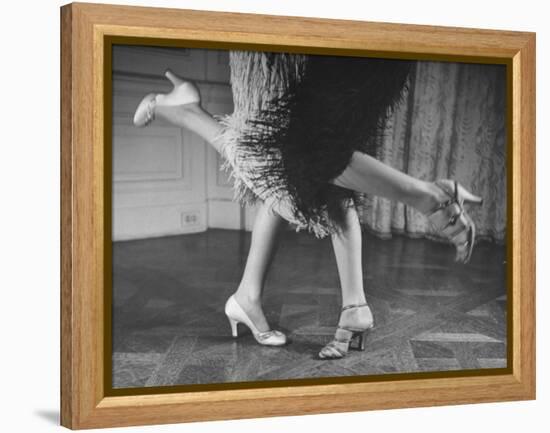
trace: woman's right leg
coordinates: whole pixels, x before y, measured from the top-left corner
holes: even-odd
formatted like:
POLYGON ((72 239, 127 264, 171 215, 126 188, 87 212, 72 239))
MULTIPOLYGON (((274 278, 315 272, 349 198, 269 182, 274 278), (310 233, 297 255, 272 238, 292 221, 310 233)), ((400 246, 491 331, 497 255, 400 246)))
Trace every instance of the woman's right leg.
POLYGON ((195 133, 212 145, 220 153, 222 149, 217 139, 223 127, 210 113, 202 108, 199 88, 191 81, 182 79, 167 69, 165 76, 174 86, 171 92, 164 94, 157 94, 151 93, 145 96, 138 106, 134 115, 134 125, 139 126, 146 126, 154 117, 161 117, 175 125, 195 133))
MULTIPOLYGON (((271 330, 261 308, 261 296, 268 269, 274 254, 276 246, 277 234, 283 219, 274 211, 270 205, 263 203, 258 210, 253 228, 251 244, 244 272, 238 288, 234 295, 235 300, 246 313, 260 332, 271 330)), ((157 95, 154 110, 154 115, 163 118, 173 124, 197 134, 215 148, 221 154, 223 149, 217 139, 223 127, 212 115, 201 107, 200 101, 182 104, 177 104, 177 98, 187 99, 185 93, 157 95)), ((173 83, 175 87, 185 82, 167 70, 166 76, 173 83)), ((198 91, 194 88, 189 88, 191 92, 198 91)))
POLYGON ((234 295, 235 299, 248 315, 261 333, 270 330, 268 323, 263 313, 261 303, 261 297, 266 277, 277 246, 277 236, 283 220, 280 216, 273 211, 270 206, 264 203, 259 209, 255 220, 252 235, 251 244, 243 274, 238 288, 234 295))
POLYGON ((175 125, 193 132, 198 135, 214 147, 217 151, 221 153, 221 145, 216 139, 222 130, 222 126, 210 113, 204 110, 197 102, 178 106, 164 106, 159 104, 155 109, 155 114, 159 115, 175 125))

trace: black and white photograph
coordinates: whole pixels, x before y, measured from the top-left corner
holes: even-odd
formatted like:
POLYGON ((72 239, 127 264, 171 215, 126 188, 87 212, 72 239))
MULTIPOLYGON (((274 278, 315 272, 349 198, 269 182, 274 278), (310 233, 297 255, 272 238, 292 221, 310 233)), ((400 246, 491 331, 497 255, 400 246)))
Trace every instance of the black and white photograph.
POLYGON ((112 388, 123 389, 330 379, 346 377, 367 378, 418 373, 485 372, 509 367, 507 232, 507 70, 504 64, 284 52, 190 48, 117 44, 112 49, 112 171, 111 175, 112 281, 112 388))

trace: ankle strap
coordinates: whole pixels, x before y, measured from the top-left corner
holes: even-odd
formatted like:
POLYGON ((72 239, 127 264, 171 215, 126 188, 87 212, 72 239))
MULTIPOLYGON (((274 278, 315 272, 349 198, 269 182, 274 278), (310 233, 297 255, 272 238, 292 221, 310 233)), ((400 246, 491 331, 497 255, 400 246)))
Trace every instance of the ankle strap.
POLYGON ((441 182, 441 179, 434 182, 443 192, 449 196, 449 199, 446 200, 437 204, 432 210, 428 212, 427 217, 431 216, 441 209, 443 209, 450 205, 454 203, 458 203, 460 205, 458 194, 458 182, 455 180, 453 180, 453 190, 451 191, 449 190, 447 185, 441 182))
POLYGON ((347 310, 348 309, 362 307, 367 306, 369 305, 365 302, 366 303, 356 304, 349 304, 341 308, 341 311, 347 310))

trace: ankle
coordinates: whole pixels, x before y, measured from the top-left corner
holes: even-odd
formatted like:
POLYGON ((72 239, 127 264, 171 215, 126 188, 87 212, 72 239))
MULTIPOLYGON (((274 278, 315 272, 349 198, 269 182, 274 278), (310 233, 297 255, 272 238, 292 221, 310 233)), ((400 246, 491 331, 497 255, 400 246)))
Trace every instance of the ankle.
POLYGON ((439 187, 433 182, 423 182, 422 192, 414 206, 417 209, 424 214, 428 214, 439 204, 445 201, 449 198, 447 194, 439 187))
MULTIPOLYGON (((367 302, 364 296, 362 297, 352 298, 346 299, 342 301, 342 308, 346 306, 355 305, 359 305, 366 304, 367 302)), ((346 311, 348 310, 343 310, 346 311)))
POLYGON ((234 294, 235 298, 236 298, 237 302, 249 305, 261 306, 261 295, 254 294, 258 290, 253 290, 248 286, 243 286, 241 285, 234 294))
POLYGON ((369 306, 365 306, 343 310, 340 315, 339 326, 366 327, 370 326, 373 322, 373 317, 372 312, 369 306))

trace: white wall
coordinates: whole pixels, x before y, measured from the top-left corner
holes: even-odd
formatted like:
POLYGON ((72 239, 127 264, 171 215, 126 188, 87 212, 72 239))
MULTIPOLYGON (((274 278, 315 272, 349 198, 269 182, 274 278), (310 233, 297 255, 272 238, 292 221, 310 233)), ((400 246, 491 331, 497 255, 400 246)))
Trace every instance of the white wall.
MULTIPOLYGON (((1 384, 5 407, 0 423, 4 431, 60 432, 56 414, 59 408, 59 52, 59 6, 65 2, 56 0, 32 0, 21 2, 5 2, 2 11, 3 23, 0 29, 3 43, 1 76, 3 85, 1 110, 2 126, 2 209, 0 221, 3 258, 0 279, 3 296, 1 320, 2 330, 1 384)), ((499 0, 463 0, 459 2, 393 0, 389 2, 365 2, 346 0, 334 2, 231 0, 119 0, 127 4, 309 16, 538 31, 538 59, 538 171, 538 299, 538 401, 294 417, 101 430, 116 432, 176 432, 208 433, 234 431, 242 433, 294 431, 337 432, 429 432, 446 433, 543 431, 548 421, 550 346, 547 342, 550 316, 546 311, 550 305, 550 276, 545 265, 550 262, 550 227, 545 221, 550 210, 546 185, 550 184, 550 152, 548 80, 550 73, 550 32, 545 2, 538 0, 509 1, 499 0)))
POLYGON ((233 200, 232 184, 225 171, 220 171, 221 157, 196 134, 158 118, 145 128, 133 126, 132 119, 136 108, 143 96, 151 92, 165 93, 171 91, 171 83, 162 75, 167 67, 177 74, 195 81, 199 88, 203 108, 214 114, 227 114, 233 111, 232 95, 229 80, 228 51, 130 46, 114 46, 113 51, 113 175, 112 182, 113 204, 113 241, 200 232, 212 228, 239 229, 245 228, 246 210, 233 200))

